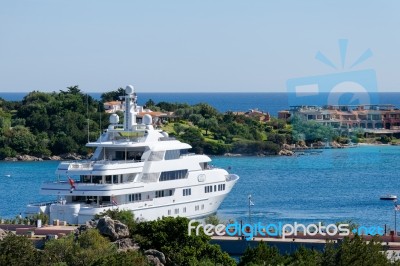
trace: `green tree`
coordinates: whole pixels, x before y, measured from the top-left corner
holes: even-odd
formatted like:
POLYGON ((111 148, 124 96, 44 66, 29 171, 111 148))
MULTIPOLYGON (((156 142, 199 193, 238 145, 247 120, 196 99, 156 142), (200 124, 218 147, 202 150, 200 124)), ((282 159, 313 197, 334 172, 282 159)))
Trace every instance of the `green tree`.
POLYGON ((152 109, 150 108, 156 106, 156 103, 151 99, 150 99, 145 103, 145 107, 148 108, 152 109))
POLYGON ((39 263, 39 254, 33 245, 32 241, 27 238, 23 236, 18 236, 10 232, 0 243, 0 265, 21 266, 27 265, 25 266, 35 265, 39 263))
POLYGON ((325 126, 315 121, 308 121, 298 116, 293 116, 290 121, 292 126, 293 136, 294 141, 304 141, 308 143, 312 143, 318 141, 331 140, 337 136, 338 134, 335 129, 329 126, 325 126))
POLYGON ((206 135, 208 135, 208 131, 211 130, 215 130, 217 128, 218 124, 218 122, 216 118, 215 117, 211 117, 211 118, 202 119, 199 121, 199 125, 206 130, 206 135))
POLYGON ((99 258, 93 265, 100 266, 126 266, 130 265, 135 266, 150 266, 150 264, 145 256, 140 253, 141 252, 135 251, 129 251, 125 252, 116 252, 108 256, 104 256, 99 258))
POLYGON ((116 247, 112 244, 95 229, 90 229, 83 232, 77 237, 72 234, 57 240, 50 240, 45 244, 43 260, 44 264, 48 265, 56 263, 65 263, 68 265, 94 265, 94 263, 108 257, 112 256, 117 252, 116 247))
POLYGON ((66 153, 71 152, 77 152, 79 147, 78 146, 75 140, 70 136, 61 133, 57 135, 52 139, 52 143, 51 148, 52 153, 57 155, 66 153))
POLYGON ((123 88, 119 88, 115 91, 107 92, 100 95, 102 103, 103 102, 114 101, 120 100, 119 97, 121 96, 125 96, 125 89, 123 88))
POLYGON ((9 147, 16 151, 16 152, 24 154, 30 154, 33 150, 36 144, 35 136, 30 132, 29 128, 21 126, 16 126, 8 131, 8 132, 4 135, 8 137, 8 140, 7 140, 9 147))
POLYGON ((212 214, 214 215, 211 215, 205 218, 204 221, 207 224, 217 225, 222 223, 216 214, 212 214))
POLYGON ((287 265, 291 265, 296 266, 294 265, 309 266, 317 266, 322 265, 327 266, 323 264, 321 264, 322 260, 322 256, 321 252, 303 247, 302 245, 301 247, 294 252, 288 259, 286 263, 287 265))
POLYGON ((247 247, 244 253, 240 259, 239 266, 254 265, 280 265, 284 263, 285 259, 279 252, 279 250, 275 247, 271 247, 267 245, 261 241, 255 248, 247 247))
POLYGON ((367 242, 363 240, 360 236, 356 235, 351 239, 346 237, 341 244, 338 249, 335 255, 336 261, 336 265, 361 265, 365 266, 384 265, 390 265, 390 262, 387 257, 385 253, 382 252, 382 247, 380 243, 373 240, 367 242))
POLYGON ((200 130, 194 127, 188 127, 184 132, 184 133, 179 135, 178 138, 184 142, 189 143, 192 147, 192 151, 198 153, 203 153, 203 147, 202 149, 204 142, 204 138, 200 130))
POLYGON ((198 262, 206 258, 210 259, 217 264, 228 265, 235 265, 234 260, 226 253, 221 251, 220 247, 209 244, 210 238, 203 233, 197 235, 193 232, 190 236, 188 233, 188 225, 189 221, 187 218, 179 217, 175 218, 171 217, 164 217, 164 218, 156 221, 142 222, 137 224, 137 227, 135 233, 135 238, 139 243, 140 247, 144 250, 151 248, 156 249, 164 253, 167 258, 171 261, 171 265, 198 265, 198 262))

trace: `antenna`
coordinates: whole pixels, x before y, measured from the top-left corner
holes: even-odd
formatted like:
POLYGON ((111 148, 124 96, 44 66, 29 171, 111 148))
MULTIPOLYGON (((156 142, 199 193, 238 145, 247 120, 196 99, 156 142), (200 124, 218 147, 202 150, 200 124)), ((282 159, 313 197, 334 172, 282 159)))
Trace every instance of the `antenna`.
POLYGON ((86 105, 87 109, 86 107, 87 111, 86 109, 87 113, 87 141, 89 144, 90 138, 89 139, 90 134, 90 130, 89 119, 89 114, 88 99, 88 94, 86 94, 86 105))
POLYGON ((99 125, 100 133, 100 137, 101 139, 102 131, 102 119, 101 121, 102 115, 100 105, 102 103, 99 103, 99 125))

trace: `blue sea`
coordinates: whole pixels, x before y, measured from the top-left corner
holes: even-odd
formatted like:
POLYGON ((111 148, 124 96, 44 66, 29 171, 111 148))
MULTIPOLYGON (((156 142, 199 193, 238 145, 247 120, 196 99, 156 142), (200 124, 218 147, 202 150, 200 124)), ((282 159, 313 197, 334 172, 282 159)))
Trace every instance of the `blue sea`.
MULTIPOLYGON (((316 105, 321 106, 329 104, 355 105, 360 104, 392 104, 399 108, 400 102, 400 93, 370 93, 367 95, 356 95, 352 93, 333 94, 323 93, 312 95, 289 93, 197 93, 142 93, 138 92, 138 101, 139 105, 144 105, 150 99, 157 103, 162 101, 175 103, 175 102, 192 104, 203 103, 207 103, 214 107, 220 112, 233 111, 247 111, 251 109, 258 109, 265 112, 269 112, 271 115, 276 116, 279 110, 287 110, 290 106, 299 105, 316 105)), ((10 101, 21 101, 27 93, 10 93, 0 92, 0 98, 10 101)), ((90 93, 90 95, 96 99, 100 99, 101 93, 90 93)))
MULTIPOLYGON (((394 228, 394 211, 393 202, 379 200, 380 195, 387 194, 395 194, 400 196, 400 184, 398 180, 400 169, 400 146, 363 146, 356 148, 324 150, 318 154, 305 155, 294 157, 213 157, 213 164, 218 167, 224 168, 240 176, 239 181, 220 207, 217 215, 223 220, 238 220, 248 221, 248 195, 252 194, 252 200, 254 204, 251 208, 252 222, 275 223, 279 222, 288 223, 300 222, 307 224, 322 221, 326 223, 350 220, 365 226, 383 226, 387 224, 390 228, 394 228)), ((57 179, 54 172, 59 162, 53 161, 45 162, 0 162, 0 217, 12 217, 23 211, 26 203, 55 199, 51 197, 38 195, 41 182, 57 179)))

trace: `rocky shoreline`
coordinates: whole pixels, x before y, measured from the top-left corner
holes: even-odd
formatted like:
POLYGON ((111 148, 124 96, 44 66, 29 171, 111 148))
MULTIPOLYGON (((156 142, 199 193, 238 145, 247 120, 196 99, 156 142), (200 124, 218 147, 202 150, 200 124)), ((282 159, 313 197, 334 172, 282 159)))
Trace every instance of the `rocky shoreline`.
POLYGON ((250 156, 272 156, 276 155, 283 156, 292 156, 296 155, 296 152, 301 152, 306 150, 319 149, 339 149, 351 147, 355 147, 359 144, 355 145, 344 145, 337 142, 336 141, 330 142, 328 147, 325 146, 327 145, 323 142, 319 141, 308 146, 305 144, 293 144, 291 145, 287 144, 283 144, 281 149, 277 154, 273 153, 266 153, 268 152, 262 153, 250 154, 230 153, 226 153, 223 155, 229 157, 250 156))
MULTIPOLYGON (((283 144, 281 150, 277 153, 279 154, 265 153, 241 154, 239 153, 226 153, 223 155, 229 157, 252 156, 270 156, 274 155, 285 156, 294 156, 296 151, 302 151, 310 149, 322 149, 326 148, 325 143, 321 142, 317 142, 310 146, 305 145, 293 144, 291 145, 287 144, 283 144)), ((21 161, 52 161, 75 160, 82 160, 89 159, 91 155, 86 156, 73 153, 65 153, 67 154, 48 156, 42 156, 38 157, 30 155, 18 155, 14 157, 7 157, 2 161, 8 161, 12 162, 21 161)), ((335 141, 329 143, 329 148, 338 149, 351 147, 348 145, 344 145, 335 141)), ((372 143, 360 143, 356 145, 400 145, 400 143, 396 144, 384 144, 377 142, 372 143)))
POLYGON ((71 160, 82 160, 87 159, 90 157, 81 155, 74 153, 66 153, 68 154, 64 154, 57 156, 58 155, 48 156, 42 156, 38 157, 30 155, 18 155, 14 157, 8 157, 4 158, 4 161, 16 162, 17 161, 52 161, 71 160))

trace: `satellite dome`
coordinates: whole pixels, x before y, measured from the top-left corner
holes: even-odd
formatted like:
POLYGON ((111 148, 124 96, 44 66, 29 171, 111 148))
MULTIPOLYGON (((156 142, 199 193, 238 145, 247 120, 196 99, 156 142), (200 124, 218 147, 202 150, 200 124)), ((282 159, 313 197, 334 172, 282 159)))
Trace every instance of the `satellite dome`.
POLYGON ((125 90, 126 94, 133 94, 134 92, 134 87, 131 85, 127 85, 125 90))
POLYGON ((152 125, 152 119, 151 115, 147 114, 146 113, 143 117, 143 123, 146 125, 152 125))
POLYGON ((109 119, 110 123, 113 124, 118 124, 119 122, 119 116, 116 114, 112 114, 109 119))

